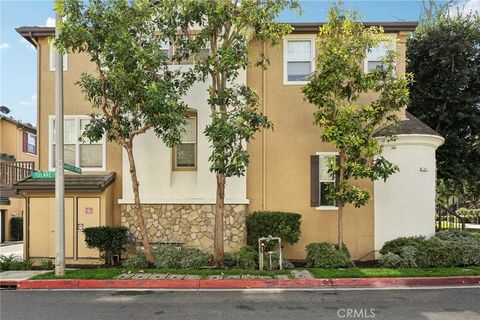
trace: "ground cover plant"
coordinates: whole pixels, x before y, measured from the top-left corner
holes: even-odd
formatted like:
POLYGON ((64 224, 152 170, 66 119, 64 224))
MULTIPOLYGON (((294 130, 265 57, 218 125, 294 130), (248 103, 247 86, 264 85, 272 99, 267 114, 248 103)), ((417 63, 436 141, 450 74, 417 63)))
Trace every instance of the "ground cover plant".
POLYGON ((423 237, 405 237, 399 238, 386 242, 380 252, 383 256, 380 261, 381 265, 388 267, 419 267, 426 268, 447 267, 480 266, 480 237, 478 233, 454 230, 439 231, 435 236, 427 239, 423 237))

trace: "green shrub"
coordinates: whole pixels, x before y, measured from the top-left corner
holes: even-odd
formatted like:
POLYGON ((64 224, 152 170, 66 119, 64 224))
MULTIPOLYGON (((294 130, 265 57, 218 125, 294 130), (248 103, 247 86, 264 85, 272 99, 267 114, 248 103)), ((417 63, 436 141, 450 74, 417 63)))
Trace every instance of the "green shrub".
MULTIPOLYGON (((389 253, 398 255, 402 260, 400 267, 412 267, 416 266, 424 268, 439 267, 447 267, 480 265, 480 237, 474 233, 456 230, 447 230, 439 232, 434 236, 428 239, 420 237, 401 238, 395 239, 386 243, 380 252, 385 256, 389 253)), ((393 258, 390 254, 389 259, 393 258)))
POLYGON ((55 267, 53 260, 49 259, 42 259, 41 262, 40 268, 43 270, 53 270, 55 267))
POLYGON ((396 254, 392 252, 389 252, 382 256, 380 260, 380 264, 385 267, 390 268, 404 268, 417 267, 416 260, 417 249, 412 246, 405 246, 401 248, 401 254, 396 254))
POLYGON ((211 259, 211 255, 198 249, 192 248, 182 248, 171 245, 160 245, 153 250, 154 258, 154 263, 157 268, 180 268, 184 269, 191 268, 198 268, 203 266, 207 266, 211 259))
POLYGON ((31 269, 33 265, 32 261, 28 260, 24 260, 12 254, 7 256, 3 255, 0 255, 0 271, 17 270, 31 270, 31 269))
POLYGON ((258 246, 258 239, 261 237, 266 237, 270 235, 276 237, 280 237, 284 241, 293 244, 299 241, 301 234, 301 215, 296 213, 282 212, 270 212, 257 212, 247 215, 246 221, 247 237, 247 244, 255 247, 258 246))
POLYGON ((182 256, 180 262, 180 268, 186 269, 189 268, 198 268, 202 267, 207 266, 212 259, 212 255, 195 248, 186 248, 181 250, 182 256))
POLYGON ((456 230, 443 230, 436 233, 435 236, 436 237, 442 240, 457 240, 467 238, 471 238, 475 236, 471 233, 466 231, 456 230))
POLYGON ((126 250, 128 242, 128 229, 125 227, 101 226, 99 227, 95 227, 85 228, 84 232, 85 234, 85 242, 89 248, 95 248, 99 250, 103 255, 105 259, 105 263, 113 265, 114 264, 113 257, 115 254, 120 256, 122 252, 126 250))
POLYGON ((470 266, 474 265, 476 266, 480 265, 480 238, 469 237, 467 238, 462 238, 452 241, 447 245, 454 254, 455 266, 470 266))
POLYGON ((394 253, 390 252, 388 252, 382 256, 380 260, 380 264, 384 267, 389 268, 398 268, 402 266, 402 258, 398 255, 394 253))
POLYGON ((306 248, 307 254, 306 259, 306 263, 307 267, 326 268, 331 268, 352 267, 353 265, 348 249, 344 244, 340 251, 337 246, 330 243, 322 242, 324 243, 312 243, 307 245, 306 248))
POLYGON ((253 247, 247 246, 245 246, 240 249, 240 251, 235 254, 236 263, 236 267, 240 269, 243 269, 252 270, 257 268, 258 254, 258 253, 253 247))
POLYGON ((389 252, 395 253, 395 254, 399 255, 401 252, 401 248, 405 246, 411 246, 417 248, 426 240, 426 238, 422 236, 416 236, 414 237, 401 237, 385 242, 385 243, 380 251, 381 254, 384 255, 389 252))
POLYGON ((12 254, 7 256, 5 255, 0 255, 0 270, 2 271, 6 271, 11 270, 12 265, 18 258, 14 255, 12 254))
POLYGON ((433 267, 449 267, 455 265, 455 253, 448 247, 449 241, 445 241, 440 239, 436 237, 432 237, 423 243, 418 247, 417 258, 416 264, 420 267, 426 268, 433 267))
POLYGON ((402 267, 408 268, 412 268, 417 267, 416 258, 417 252, 418 252, 417 248, 416 248, 412 246, 403 246, 401 250, 400 256, 402 259, 402 267))
POLYGON ((129 255, 127 259, 122 262, 122 267, 132 269, 142 269, 147 268, 147 264, 146 257, 144 252, 140 252, 134 255, 129 255))
POLYGON ((182 248, 171 245, 159 245, 153 249, 154 261, 155 267, 160 268, 180 268, 180 262, 182 258, 181 249, 182 248))
MULTIPOLYGON (((171 245, 161 245, 153 248, 154 264, 156 268, 165 269, 177 269, 200 268, 208 265, 212 257, 210 254, 194 248, 182 248, 171 245)), ((144 252, 141 252, 136 255, 130 256, 127 260, 123 262, 122 266, 128 268, 146 268, 147 266, 146 258, 144 252)))
POLYGON ((230 253, 224 253, 224 263, 225 267, 230 268, 234 268, 236 266, 236 262, 235 255, 230 253))
POLYGON ((10 230, 11 238, 15 241, 19 241, 23 240, 23 218, 21 217, 12 217, 10 220, 10 230))

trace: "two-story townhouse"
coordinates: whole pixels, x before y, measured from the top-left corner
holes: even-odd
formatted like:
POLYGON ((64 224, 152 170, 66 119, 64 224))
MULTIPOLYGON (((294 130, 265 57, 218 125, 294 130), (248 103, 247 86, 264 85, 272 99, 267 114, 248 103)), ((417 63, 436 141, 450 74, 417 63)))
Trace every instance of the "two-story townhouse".
MULTIPOLYGON (((320 140, 320 129, 314 126, 312 119, 313 107, 304 101, 301 91, 305 76, 314 71, 315 39, 320 24, 293 24, 294 32, 283 39, 279 46, 270 47, 268 43, 250 42, 250 53, 252 58, 264 53, 270 60, 270 69, 247 68, 238 79, 256 89, 260 98, 262 111, 275 123, 275 131, 262 131, 248 147, 251 159, 246 177, 227 179, 225 229, 226 251, 237 251, 245 242, 245 217, 248 212, 259 210, 291 211, 302 214, 302 237, 299 243, 285 248, 287 258, 304 259, 306 243, 323 241, 335 242, 337 226, 336 207, 324 199, 325 184, 334 182, 326 173, 325 157, 337 151, 320 140)), ((137 138, 134 146, 142 205, 150 238, 154 243, 173 242, 208 250, 213 247, 214 206, 215 202, 215 175, 209 171, 208 157, 210 150, 203 132, 209 120, 210 111, 207 104, 208 82, 195 84, 184 99, 190 108, 188 126, 179 146, 169 150, 151 131, 137 138)), ((444 141, 432 130, 403 110, 400 114, 402 121, 397 127, 398 141, 386 145, 385 156, 400 166, 400 171, 386 182, 357 182, 371 190, 374 196, 367 206, 357 209, 347 206, 345 220, 345 239, 354 259, 371 258, 384 242, 398 236, 434 234, 435 150, 444 141)), ((132 208, 133 198, 126 156, 117 145, 102 142, 99 146, 78 143, 77 139, 92 110, 83 99, 80 89, 74 84, 83 72, 95 72, 86 55, 67 55, 65 66, 65 94, 66 159, 85 170, 81 176, 67 175, 67 207, 71 208, 67 218, 67 255, 72 263, 98 257, 98 253, 84 247, 81 229, 87 226, 111 224, 127 226, 134 239, 139 237, 132 208)), ((53 51, 47 39, 54 32, 54 28, 36 27, 23 27, 16 30, 37 48, 39 59, 39 169, 45 171, 52 170, 54 165, 53 122, 53 51)), ((16 187, 29 200, 28 245, 26 251, 28 257, 53 257, 53 181, 27 179, 16 187)), ((397 74, 405 73, 405 44, 408 33, 414 30, 416 22, 366 24, 383 26, 386 33, 397 40, 397 74)), ((377 48, 370 53, 364 67, 366 72, 380 62, 383 49, 377 48)), ((165 43, 165 52, 175 50, 165 43)), ((362 100, 366 102, 373 96, 365 95, 362 100)))
MULTIPOLYGON (((252 42, 250 53, 253 57, 264 53, 270 60, 269 70, 264 71, 252 68, 247 71, 247 83, 258 92, 261 100, 262 110, 275 124, 275 131, 264 130, 249 146, 251 161, 247 174, 247 196, 249 200, 249 211, 262 210, 299 212, 302 216, 302 237, 297 244, 285 248, 286 256, 292 259, 304 259, 306 245, 313 242, 337 242, 337 208, 325 198, 325 185, 336 182, 327 172, 326 157, 337 153, 333 146, 323 143, 320 138, 320 129, 313 125, 314 106, 305 101, 301 91, 306 76, 315 70, 315 42, 321 23, 298 23, 293 25, 295 31, 283 39, 277 47, 270 47, 267 43, 252 42)), ((400 167, 400 171, 384 182, 357 181, 358 185, 369 189, 374 195, 366 206, 359 208, 345 207, 344 223, 345 241, 354 259, 372 259, 384 242, 400 236, 424 235, 429 236, 435 234, 435 182, 436 176, 435 149, 443 143, 443 137, 404 110, 398 113, 401 121, 395 129, 398 139, 385 145, 384 156, 400 167)), ((417 22, 382 22, 364 24, 368 26, 381 26, 386 34, 396 41, 397 62, 396 69, 398 75, 404 74, 406 66, 406 43, 408 34, 416 28, 417 22)), ((383 44, 369 53, 362 67, 365 72, 379 64, 387 49, 383 44)), ((374 97, 373 93, 360 96, 359 103, 367 103, 374 97)), ((381 130, 376 136, 381 137, 381 130)))
MULTIPOLYGON (((83 99, 83 94, 76 84, 83 72, 95 72, 95 68, 86 54, 69 54, 64 57, 64 139, 65 145, 64 162, 82 169, 82 175, 65 171, 65 224, 66 258, 67 263, 81 263, 98 262, 99 251, 87 248, 82 230, 87 227, 103 225, 120 225, 119 205, 116 200, 121 197, 121 173, 121 158, 121 148, 117 145, 103 140, 94 144, 80 142, 79 138, 89 119, 88 115, 96 111, 83 99)), ((55 171, 55 132, 54 128, 55 118, 55 90, 55 54, 50 38, 54 33, 54 28, 46 27, 19 27, 16 31, 36 48, 37 56, 37 129, 38 171, 55 171)), ((27 202, 25 225, 26 231, 24 254, 26 258, 37 259, 55 256, 55 222, 54 179, 34 179, 30 178, 16 184, 17 193, 25 198, 27 202)))
POLYGON ((10 229, 10 221, 12 217, 23 217, 25 210, 25 200, 16 196, 12 189, 13 183, 29 175, 36 166, 37 159, 36 132, 36 128, 31 124, 18 121, 3 114, 0 117, 0 213, 0 243, 8 240, 12 240, 10 229))

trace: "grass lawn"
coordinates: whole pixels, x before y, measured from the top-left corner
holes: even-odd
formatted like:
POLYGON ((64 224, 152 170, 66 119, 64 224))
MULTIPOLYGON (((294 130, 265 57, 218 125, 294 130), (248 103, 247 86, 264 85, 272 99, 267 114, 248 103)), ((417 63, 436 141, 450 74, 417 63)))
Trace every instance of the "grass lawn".
POLYGON ((338 269, 325 269, 315 268, 309 269, 316 278, 372 278, 395 277, 430 277, 453 276, 469 276, 480 275, 480 266, 474 266, 472 267, 468 267, 462 268, 458 267, 442 268, 400 268, 396 269, 384 268, 360 268, 338 269))
MULTIPOLYGON (((363 278, 386 277, 426 277, 449 276, 467 276, 480 275, 480 266, 460 268, 458 267, 446 268, 430 268, 426 269, 420 268, 400 268, 396 269, 382 268, 360 268, 338 269, 323 269, 315 268, 309 269, 316 278, 363 278)), ((44 279, 112 279, 122 273, 131 272, 138 272, 141 270, 117 268, 99 268, 95 269, 87 269, 67 270, 67 275, 60 277, 55 277, 54 273, 52 272, 35 276, 31 278, 35 280, 44 279)), ((241 275, 245 274, 256 275, 267 275, 272 276, 278 274, 290 274, 289 270, 264 271, 232 269, 227 270, 223 269, 183 269, 179 270, 175 269, 146 269, 142 272, 149 273, 190 274, 201 276, 202 280, 211 275, 241 275)))
POLYGON ((207 278, 210 275, 242 275, 246 274, 255 275, 267 275, 271 276, 279 274, 290 274, 289 270, 262 271, 256 270, 228 269, 229 270, 223 269, 145 269, 141 270, 135 269, 113 268, 100 268, 96 269, 85 269, 67 270, 65 276, 57 277, 51 272, 32 277, 33 280, 46 279, 112 279, 122 273, 134 272, 156 273, 199 275, 203 279, 207 278))

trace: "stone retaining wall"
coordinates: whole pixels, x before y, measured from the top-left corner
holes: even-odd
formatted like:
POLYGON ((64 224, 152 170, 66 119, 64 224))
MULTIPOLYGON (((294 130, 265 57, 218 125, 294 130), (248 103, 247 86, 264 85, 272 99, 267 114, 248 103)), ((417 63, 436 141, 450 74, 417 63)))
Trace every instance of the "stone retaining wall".
MULTIPOLYGON (((214 234, 214 219, 215 205, 209 204, 150 204, 142 206, 150 242, 177 242, 182 243, 187 247, 192 247, 207 251, 213 252, 214 234)), ((246 243, 246 234, 245 219, 247 211, 247 205, 241 204, 233 204, 231 205, 225 205, 225 229, 224 236, 226 252, 236 252, 246 243)), ((130 204, 125 204, 121 206, 121 224, 129 229, 130 234, 137 239, 141 239, 140 234, 140 230, 136 223, 137 218, 134 212, 134 206, 130 204)))

